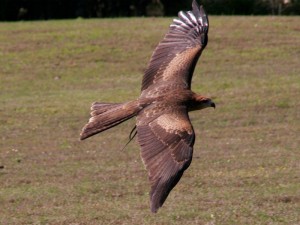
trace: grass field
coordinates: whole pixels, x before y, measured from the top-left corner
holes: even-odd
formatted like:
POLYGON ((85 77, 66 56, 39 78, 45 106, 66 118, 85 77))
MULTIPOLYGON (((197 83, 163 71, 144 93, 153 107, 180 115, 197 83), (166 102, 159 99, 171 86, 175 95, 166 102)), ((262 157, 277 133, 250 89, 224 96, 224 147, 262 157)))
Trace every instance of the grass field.
POLYGON ((191 113, 190 117, 197 135, 196 139, 193 162, 158 213, 150 214, 147 173, 139 157, 139 146, 133 142, 123 151, 119 150, 127 143, 128 134, 136 121, 130 121, 83 142, 78 141, 80 130, 89 117, 89 106, 94 101, 120 102, 138 98, 142 76, 154 48, 167 31, 171 18, 158 19, 148 18, 129 19, 73 20, 34 22, 0 23, 0 220, 0 224, 193 224, 221 225, 242 224, 300 224, 300 17, 212 17, 210 19, 209 42, 196 68, 192 87, 194 91, 213 98, 217 105, 216 110, 209 109, 191 113))

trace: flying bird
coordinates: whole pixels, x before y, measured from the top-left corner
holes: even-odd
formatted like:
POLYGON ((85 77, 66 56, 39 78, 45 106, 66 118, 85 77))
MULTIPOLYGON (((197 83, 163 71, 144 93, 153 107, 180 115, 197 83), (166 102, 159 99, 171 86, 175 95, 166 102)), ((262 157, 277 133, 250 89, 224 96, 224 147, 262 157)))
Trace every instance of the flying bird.
POLYGON ((208 18, 202 6, 199 6, 195 0, 193 0, 191 11, 180 11, 177 18, 173 20, 166 35, 153 52, 152 56, 143 77, 140 97, 135 100, 122 103, 108 103, 96 102, 91 105, 91 117, 86 125, 84 126, 80 135, 80 139, 82 140, 111 128, 133 117, 136 117, 136 124, 135 128, 130 135, 130 141, 137 134, 138 142, 141 148, 140 154, 143 162, 148 172, 148 177, 151 185, 150 196, 150 203, 151 211, 155 213, 162 206, 170 192, 176 185, 192 161, 193 147, 195 140, 195 134, 189 117, 188 112, 216 106, 210 98, 194 93, 191 89, 191 81, 196 64, 203 50, 206 46, 208 41, 208 31, 209 25, 208 18))

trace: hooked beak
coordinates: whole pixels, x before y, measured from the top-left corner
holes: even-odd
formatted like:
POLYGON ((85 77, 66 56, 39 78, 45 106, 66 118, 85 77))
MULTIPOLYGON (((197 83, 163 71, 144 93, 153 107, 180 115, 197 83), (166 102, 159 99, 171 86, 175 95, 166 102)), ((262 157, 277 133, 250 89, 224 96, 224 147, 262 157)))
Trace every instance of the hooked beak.
POLYGON ((211 108, 212 106, 215 110, 216 106, 214 102, 213 102, 211 102, 211 108))

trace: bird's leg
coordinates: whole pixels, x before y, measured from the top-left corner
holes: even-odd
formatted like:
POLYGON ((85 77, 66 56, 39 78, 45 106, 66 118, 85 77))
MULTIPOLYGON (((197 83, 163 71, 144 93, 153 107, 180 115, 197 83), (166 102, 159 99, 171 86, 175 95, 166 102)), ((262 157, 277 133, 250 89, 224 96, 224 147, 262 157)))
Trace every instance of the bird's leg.
POLYGON ((121 150, 122 152, 124 150, 129 143, 133 140, 137 133, 136 128, 136 126, 134 126, 129 135, 129 140, 121 150))

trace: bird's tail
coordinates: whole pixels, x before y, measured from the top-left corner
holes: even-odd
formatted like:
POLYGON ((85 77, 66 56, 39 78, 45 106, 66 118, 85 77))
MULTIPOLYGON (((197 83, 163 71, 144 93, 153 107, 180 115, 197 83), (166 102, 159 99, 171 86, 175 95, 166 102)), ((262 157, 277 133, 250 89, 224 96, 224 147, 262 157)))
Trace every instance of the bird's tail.
POLYGON ((137 115, 137 114, 142 108, 138 100, 125 103, 102 103, 96 102, 92 104, 91 109, 91 117, 88 123, 84 126, 80 135, 80 140, 83 140, 98 133, 113 127, 137 115))

